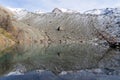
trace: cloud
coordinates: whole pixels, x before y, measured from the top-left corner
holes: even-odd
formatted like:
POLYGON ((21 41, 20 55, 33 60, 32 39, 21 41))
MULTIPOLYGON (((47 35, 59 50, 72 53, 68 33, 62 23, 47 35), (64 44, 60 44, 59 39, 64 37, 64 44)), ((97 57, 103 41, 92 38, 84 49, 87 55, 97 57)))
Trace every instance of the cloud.
POLYGON ((50 11, 54 8, 56 7, 65 8, 77 10, 84 11, 96 8, 100 8, 113 7, 119 7, 120 5, 120 0, 10 0, 12 1, 8 0, 10 1, 6 0, 0 0, 0 4, 1 4, 5 6, 16 7, 25 8, 29 10, 35 10, 40 9, 44 11, 50 11))

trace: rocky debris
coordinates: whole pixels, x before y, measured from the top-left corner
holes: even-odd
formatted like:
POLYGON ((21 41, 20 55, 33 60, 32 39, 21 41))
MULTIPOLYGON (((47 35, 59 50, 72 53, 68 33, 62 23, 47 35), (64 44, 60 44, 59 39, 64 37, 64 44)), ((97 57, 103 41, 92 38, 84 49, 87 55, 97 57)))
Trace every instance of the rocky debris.
POLYGON ((89 71, 83 70, 75 72, 71 71, 65 71, 57 75, 53 74, 51 71, 39 70, 28 72, 23 75, 24 74, 20 75, 15 75, 3 77, 0 78, 0 80, 19 80, 17 79, 24 80, 120 80, 120 76, 114 75, 99 74, 101 73, 101 69, 96 69, 92 71, 94 71, 100 73, 98 74, 94 73, 89 71))
POLYGON ((115 80, 113 79, 117 80, 120 80, 120 77, 119 76, 111 75, 100 74, 96 74, 89 72, 83 71, 79 71, 81 72, 73 72, 61 75, 59 76, 64 80, 115 80))
POLYGON ((22 64, 18 64, 14 66, 14 70, 13 70, 6 75, 5 76, 18 75, 22 75, 25 74, 23 73, 27 71, 26 70, 25 66, 22 65, 22 64))
POLYGON ((109 46, 112 48, 119 49, 120 47, 120 42, 113 42, 115 43, 111 42, 113 43, 109 43, 109 46))
POLYGON ((63 28, 59 26, 57 29, 59 31, 63 31, 64 29, 63 28))

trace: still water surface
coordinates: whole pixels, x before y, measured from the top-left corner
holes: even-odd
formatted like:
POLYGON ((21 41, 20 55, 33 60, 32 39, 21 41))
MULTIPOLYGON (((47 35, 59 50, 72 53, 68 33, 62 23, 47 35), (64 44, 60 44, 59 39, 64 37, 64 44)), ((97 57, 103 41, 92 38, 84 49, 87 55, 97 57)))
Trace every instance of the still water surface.
POLYGON ((62 71, 74 70, 87 69, 102 67, 104 68, 108 67, 113 68, 120 68, 120 52, 117 50, 115 50, 103 47, 104 46, 98 46, 90 44, 56 44, 52 44, 48 46, 46 46, 38 44, 32 44, 30 45, 22 45, 24 46, 18 45, 14 47, 10 48, 9 48, 5 50, 0 52, 1 53, 0 58, 0 75, 6 74, 10 72, 11 71, 15 70, 16 68, 20 68, 22 69, 24 67, 23 71, 30 71, 38 69, 41 69, 53 71, 53 72, 58 73, 62 71), (21 66, 22 64, 22 68, 21 66))

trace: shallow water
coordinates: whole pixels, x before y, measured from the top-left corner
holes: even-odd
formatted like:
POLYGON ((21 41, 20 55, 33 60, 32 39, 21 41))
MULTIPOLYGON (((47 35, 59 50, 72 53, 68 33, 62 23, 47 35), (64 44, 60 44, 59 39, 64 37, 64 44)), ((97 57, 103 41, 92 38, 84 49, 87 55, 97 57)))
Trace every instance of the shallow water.
POLYGON ((37 44, 23 45, 18 45, 8 49, 1 52, 0 59, 0 75, 3 75, 8 73, 17 69, 23 71, 23 72, 30 71, 38 69, 41 69, 53 71, 54 73, 58 73, 62 71, 78 70, 83 69, 101 68, 120 68, 120 52, 117 50, 109 49, 109 48, 98 45, 98 46, 91 44, 87 44, 87 43, 85 44, 66 44, 68 45, 62 44, 50 44, 49 46, 45 46, 41 44, 37 44))

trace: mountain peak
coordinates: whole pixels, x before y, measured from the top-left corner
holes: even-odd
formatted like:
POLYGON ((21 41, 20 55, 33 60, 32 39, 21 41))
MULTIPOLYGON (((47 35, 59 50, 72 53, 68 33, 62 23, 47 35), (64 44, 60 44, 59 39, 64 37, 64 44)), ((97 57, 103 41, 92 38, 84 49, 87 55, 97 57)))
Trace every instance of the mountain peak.
POLYGON ((10 11, 15 12, 26 11, 28 11, 26 9, 22 8, 15 8, 7 7, 10 11))
POLYGON ((51 11, 54 13, 79 13, 79 11, 75 11, 70 9, 59 8, 55 8, 51 11))
POLYGON ((85 11, 84 14, 90 14, 103 15, 116 15, 116 16, 120 15, 120 8, 105 8, 101 9, 96 9, 85 11))
POLYGON ((28 12, 26 9, 20 8, 14 8, 8 7, 9 10, 12 11, 15 16, 15 18, 20 19, 26 16, 28 12))

